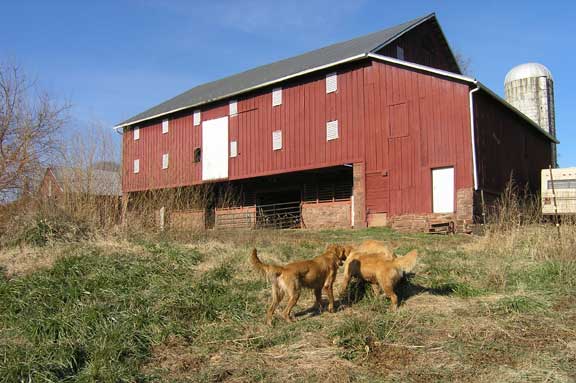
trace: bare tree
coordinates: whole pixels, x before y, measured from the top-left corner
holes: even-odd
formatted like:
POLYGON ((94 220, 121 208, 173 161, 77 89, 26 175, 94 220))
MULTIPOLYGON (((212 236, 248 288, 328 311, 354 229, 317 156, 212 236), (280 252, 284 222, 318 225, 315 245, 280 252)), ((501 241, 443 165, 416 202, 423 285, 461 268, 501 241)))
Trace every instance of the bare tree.
POLYGON ((471 61, 470 57, 464 55, 461 51, 455 49, 454 54, 455 58, 458 65, 463 75, 469 76, 473 76, 472 70, 471 67, 471 61))
POLYGON ((0 62, 0 199, 7 200, 30 191, 40 173, 40 169, 48 164, 60 150, 59 132, 66 120, 69 105, 56 103, 45 91, 39 90, 34 81, 29 79, 19 65, 7 62, 0 62))

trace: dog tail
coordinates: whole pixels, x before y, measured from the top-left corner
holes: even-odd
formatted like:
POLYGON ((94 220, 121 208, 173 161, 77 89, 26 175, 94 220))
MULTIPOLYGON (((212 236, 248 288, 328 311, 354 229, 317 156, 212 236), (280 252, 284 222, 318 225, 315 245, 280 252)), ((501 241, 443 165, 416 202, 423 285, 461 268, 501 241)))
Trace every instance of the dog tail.
POLYGON ((412 250, 404 256, 396 258, 393 262, 395 267, 405 273, 410 273, 416 264, 418 255, 418 250, 412 250))
POLYGON ((283 269, 282 267, 263 263, 257 256, 257 251, 254 247, 251 254, 251 262, 254 268, 264 274, 272 274, 274 277, 282 273, 283 269))

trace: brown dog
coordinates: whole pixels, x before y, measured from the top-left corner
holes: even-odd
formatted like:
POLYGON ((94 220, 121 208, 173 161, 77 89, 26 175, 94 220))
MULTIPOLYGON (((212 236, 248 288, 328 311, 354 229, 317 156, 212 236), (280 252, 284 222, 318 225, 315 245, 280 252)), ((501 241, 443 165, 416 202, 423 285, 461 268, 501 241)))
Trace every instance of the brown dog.
POLYGON ((385 259, 391 260, 397 258, 393 251, 393 249, 395 244, 376 240, 370 240, 372 239, 363 241, 360 245, 353 247, 352 253, 377 253, 381 255, 385 259))
POLYGON ((385 259, 381 253, 370 253, 352 252, 347 258, 345 265, 342 293, 345 293, 352 276, 359 277, 372 284, 373 291, 377 294, 379 286, 392 301, 391 310, 394 311, 398 306, 398 298, 394 291, 395 286, 405 273, 410 272, 416 264, 418 254, 417 250, 413 250, 404 256, 391 259, 385 259))
POLYGON ((337 245, 329 245, 324 253, 310 260, 297 261, 283 266, 270 265, 261 262, 257 255, 257 250, 253 249, 251 256, 251 262, 256 269, 264 273, 270 278, 272 285, 272 302, 267 311, 266 323, 272 325, 272 317, 278 305, 286 294, 289 300, 282 314, 286 321, 292 322, 291 311, 298 301, 302 287, 314 289, 315 299, 314 309, 321 310, 322 288, 326 290, 329 300, 328 311, 333 312, 334 307, 333 284, 339 267, 346 258, 350 251, 350 247, 337 245))

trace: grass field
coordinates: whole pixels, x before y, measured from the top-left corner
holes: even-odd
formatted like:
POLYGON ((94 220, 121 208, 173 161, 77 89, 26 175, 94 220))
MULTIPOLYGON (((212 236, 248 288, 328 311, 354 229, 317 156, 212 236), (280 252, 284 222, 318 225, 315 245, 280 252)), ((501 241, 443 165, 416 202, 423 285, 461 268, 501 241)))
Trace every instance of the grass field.
MULTIPOLYGON (((513 235, 508 233, 498 237, 405 235, 382 228, 353 231, 211 232, 187 238, 156 237, 94 240, 39 247, 8 248, 0 251, 0 376, 0 382, 196 382, 292 381, 307 382, 432 382, 436 381, 503 382, 568 382, 576 380, 576 253, 573 240, 562 248, 543 247, 535 238, 551 238, 555 231, 536 226, 513 235), (263 316, 270 296, 268 283, 251 268, 248 259, 249 250, 256 245, 262 260, 279 263, 318 255, 328 243, 353 243, 369 238, 395 241, 400 255, 415 247, 423 254, 414 274, 397 288, 403 304, 396 313, 389 312, 389 300, 375 296, 359 282, 338 300, 338 312, 314 315, 305 311, 313 303, 312 293, 306 290, 296 307, 298 321, 287 325, 277 315, 273 327, 266 327, 263 316)), ((338 276, 335 289, 339 294, 342 275, 338 276)))

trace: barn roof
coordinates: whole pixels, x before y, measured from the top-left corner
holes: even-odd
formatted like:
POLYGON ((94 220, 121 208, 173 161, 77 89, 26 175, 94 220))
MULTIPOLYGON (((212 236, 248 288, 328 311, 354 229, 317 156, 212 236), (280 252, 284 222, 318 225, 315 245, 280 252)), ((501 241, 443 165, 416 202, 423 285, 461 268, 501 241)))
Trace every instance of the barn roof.
POLYGON ((295 75, 300 75, 313 70, 318 70, 325 66, 330 66, 356 58, 364 57, 369 53, 377 51, 381 49, 409 30, 430 19, 435 19, 435 13, 427 15, 390 28, 315 50, 296 56, 265 65, 221 79, 200 85, 149 109, 121 123, 116 127, 121 127, 136 123, 177 111, 189 108, 242 93, 251 89, 264 86, 295 75))

